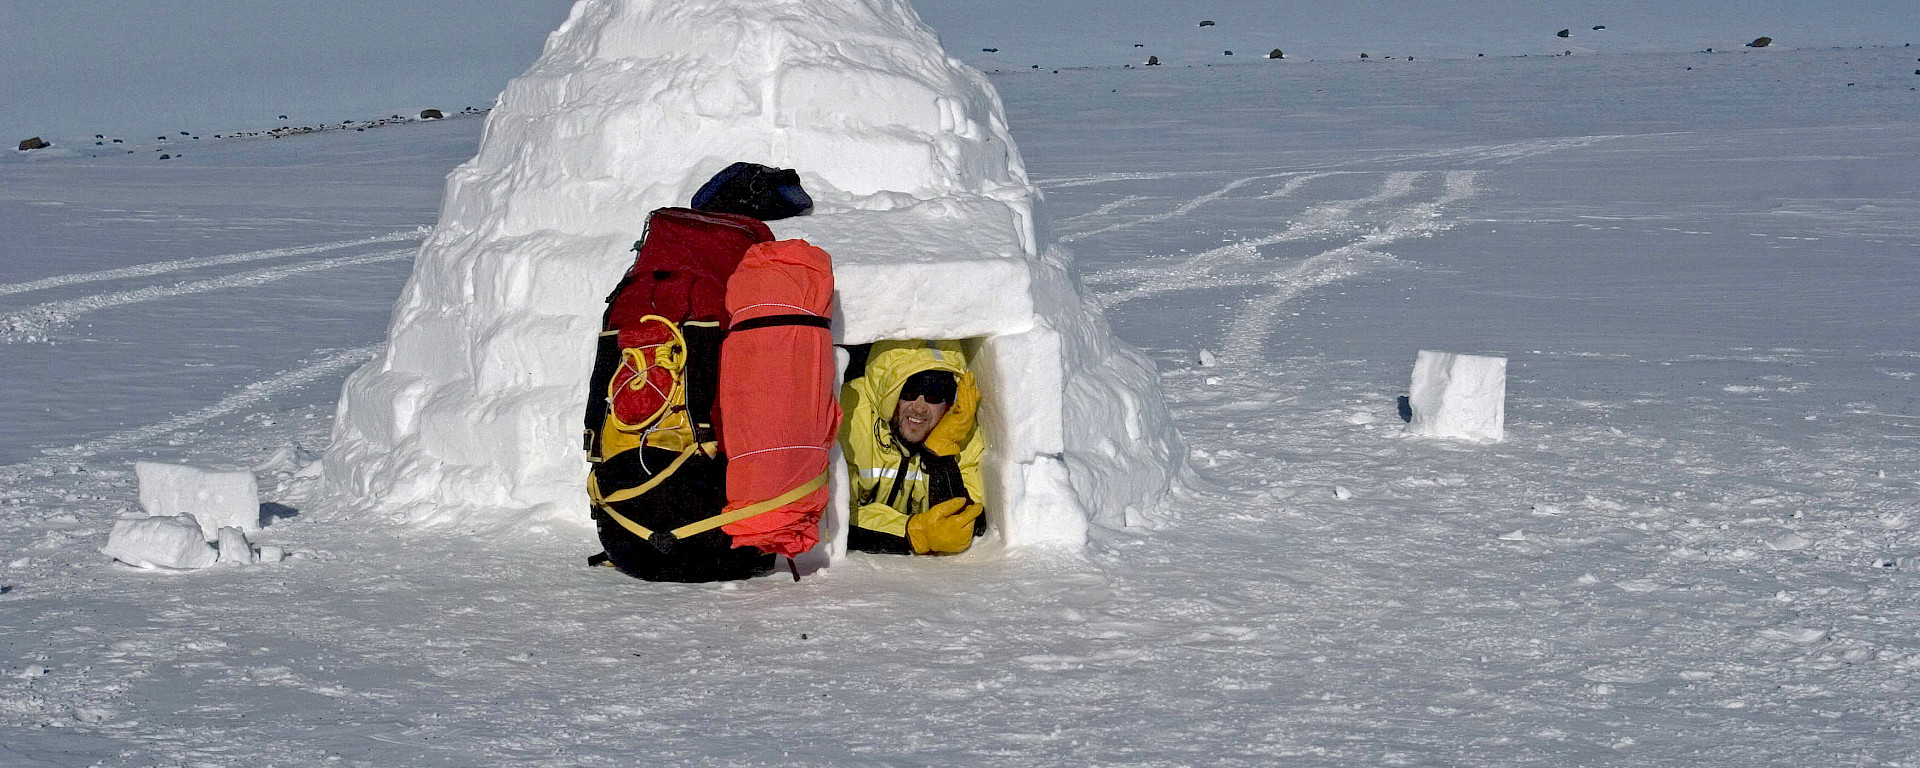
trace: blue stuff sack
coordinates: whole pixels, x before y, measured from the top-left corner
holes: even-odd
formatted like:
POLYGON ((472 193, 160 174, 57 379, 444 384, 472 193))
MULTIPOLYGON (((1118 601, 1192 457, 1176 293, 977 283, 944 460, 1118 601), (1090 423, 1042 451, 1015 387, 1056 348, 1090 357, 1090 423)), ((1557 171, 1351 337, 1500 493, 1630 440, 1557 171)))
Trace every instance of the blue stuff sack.
POLYGON ((691 207, 704 212, 746 215, 764 221, 778 220, 807 213, 813 208, 811 199, 802 187, 797 171, 789 169, 778 169, 747 162, 736 162, 716 174, 694 194, 691 207))

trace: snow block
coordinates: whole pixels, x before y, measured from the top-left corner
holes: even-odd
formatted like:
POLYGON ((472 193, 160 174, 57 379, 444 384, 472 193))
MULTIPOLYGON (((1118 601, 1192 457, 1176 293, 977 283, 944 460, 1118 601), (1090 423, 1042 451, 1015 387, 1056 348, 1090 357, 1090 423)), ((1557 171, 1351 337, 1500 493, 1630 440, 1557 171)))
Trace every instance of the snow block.
POLYGON ((217 531, 218 547, 218 561, 250 564, 255 561, 254 554, 249 541, 240 529, 229 526, 223 526, 217 531))
POLYGON ((1036 329, 1023 333, 999 335, 985 340, 974 364, 977 382, 983 394, 980 421, 995 449, 1022 461, 1041 454, 1057 455, 1066 450, 1061 408, 1036 408, 1020 395, 1032 392, 1065 392, 1062 338, 1050 329, 1036 329))
POLYGON ((216 541, 220 527, 231 526, 246 532, 258 532, 261 528, 260 504, 257 482, 254 473, 244 470, 225 470, 150 462, 137 462, 135 466, 140 507, 153 516, 173 516, 188 514, 197 520, 206 542, 216 541))
POLYGON ((1409 434, 1495 443, 1503 438, 1506 358, 1420 350, 1416 356, 1409 397, 1412 417, 1406 429, 1409 434))
POLYGON ((153 516, 142 519, 123 519, 115 521, 107 545, 100 550, 104 554, 125 563, 143 568, 198 569, 213 565, 219 557, 203 536, 202 525, 190 514, 176 516, 153 516))
MULTIPOLYGON (((836 288, 835 342, 856 344, 886 339, 966 340, 983 384, 989 519, 1007 545, 1081 545, 1091 524, 1148 525, 1163 519, 1167 490, 1185 471, 1185 455, 1149 360, 1118 341, 1073 273, 1071 252, 1046 240, 1041 194, 1027 177, 998 96, 985 76, 950 56, 904 0, 580 0, 529 71, 509 84, 491 112, 477 156, 449 175, 440 218, 395 309, 385 353, 348 378, 322 468, 324 507, 406 524, 495 528, 530 523, 559 509, 590 532, 580 424, 604 300, 626 269, 652 209, 685 205, 710 176, 738 160, 797 170, 814 204, 813 214, 768 223, 777 237, 804 239, 833 255, 836 288)), ((823 520, 829 560, 843 550, 844 514, 823 520)), ((835 504, 845 505, 847 478, 835 473, 835 504)))

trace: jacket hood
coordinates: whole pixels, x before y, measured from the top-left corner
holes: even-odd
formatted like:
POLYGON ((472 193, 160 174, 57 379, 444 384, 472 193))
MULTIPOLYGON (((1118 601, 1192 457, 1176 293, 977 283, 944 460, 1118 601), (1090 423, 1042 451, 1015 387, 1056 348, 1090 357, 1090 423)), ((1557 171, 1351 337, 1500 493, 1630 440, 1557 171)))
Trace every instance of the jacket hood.
POLYGON ((879 406, 876 415, 879 419, 890 420, 897 404, 901 390, 908 378, 920 372, 930 370, 945 370, 959 377, 967 370, 968 360, 962 345, 956 341, 881 341, 874 344, 870 351, 865 373, 871 399, 879 406))

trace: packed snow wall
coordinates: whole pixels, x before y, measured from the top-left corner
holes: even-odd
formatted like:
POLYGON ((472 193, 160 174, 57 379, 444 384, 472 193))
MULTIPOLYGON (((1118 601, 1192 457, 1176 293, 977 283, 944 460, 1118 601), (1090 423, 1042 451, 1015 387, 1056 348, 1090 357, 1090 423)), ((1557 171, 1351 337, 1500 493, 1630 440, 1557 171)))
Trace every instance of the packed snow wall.
POLYGON ((438 226, 421 251, 393 318, 386 352, 348 378, 323 466, 325 494, 341 508, 405 523, 491 528, 542 520, 588 521, 580 421, 604 298, 629 264, 649 210, 686 203, 703 181, 735 160, 797 169, 816 204, 813 215, 771 223, 781 238, 802 237, 833 254, 838 291, 834 338, 845 345, 885 339, 966 339, 972 344, 984 394, 990 522, 1008 544, 1080 543, 1089 521, 1149 523, 1185 458, 1149 362, 1117 340, 1071 274, 1069 253, 1044 244, 1038 191, 1029 183, 995 91, 982 75, 949 56, 903 0, 581 0, 528 73, 509 84, 490 116, 478 155, 450 175, 438 226))

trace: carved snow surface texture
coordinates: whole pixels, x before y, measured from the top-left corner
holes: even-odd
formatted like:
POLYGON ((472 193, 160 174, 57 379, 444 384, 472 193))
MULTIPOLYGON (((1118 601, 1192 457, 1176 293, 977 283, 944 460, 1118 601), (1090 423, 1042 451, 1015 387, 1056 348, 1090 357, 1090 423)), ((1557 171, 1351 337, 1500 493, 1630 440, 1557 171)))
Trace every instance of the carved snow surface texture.
POLYGON ((258 483, 254 473, 246 470, 229 470, 141 461, 135 463, 139 504, 151 516, 170 516, 190 515, 199 525, 205 542, 216 541, 221 527, 234 527, 244 532, 258 532, 262 529, 258 483))
POLYGON ((328 498, 351 514, 378 515, 406 524, 452 524, 475 530, 557 519, 588 525, 579 423, 603 301, 626 267, 649 210, 686 203, 703 181, 735 160, 798 169, 816 205, 813 215, 771 223, 781 238, 802 237, 832 253, 839 292, 833 332, 838 344, 893 338, 974 340, 991 451, 986 464, 993 526, 1007 544, 1080 544, 1090 521, 1152 525, 1162 520, 1162 502, 1185 457, 1149 360, 1118 341, 1070 272, 1071 254, 1045 242, 1038 197, 1008 132, 998 95, 980 73, 947 56, 911 8, 898 0, 587 0, 576 5, 531 69, 508 86, 490 116, 478 155, 450 175, 438 226, 423 247, 391 322, 389 347, 346 383, 324 469, 328 498))

